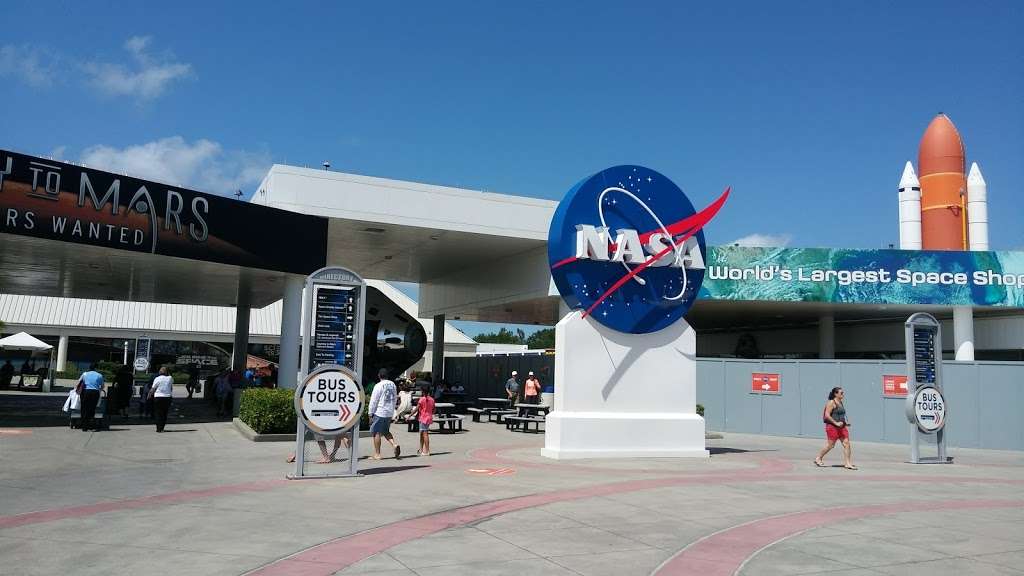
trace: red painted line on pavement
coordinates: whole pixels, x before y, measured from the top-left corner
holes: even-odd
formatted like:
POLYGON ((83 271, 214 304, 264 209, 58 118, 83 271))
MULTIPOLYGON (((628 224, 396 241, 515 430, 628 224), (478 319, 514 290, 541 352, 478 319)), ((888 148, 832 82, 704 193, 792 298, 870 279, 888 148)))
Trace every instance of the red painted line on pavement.
POLYGON ((537 494, 484 503, 401 521, 323 543, 250 572, 248 576, 327 576, 394 546, 438 532, 495 516, 533 507, 564 501, 610 495, 625 492, 712 481, 726 481, 735 476, 723 475, 716 478, 710 476, 638 480, 537 494))
POLYGON ((678 576, 689 575, 712 576, 731 576, 737 573, 749 559, 764 548, 805 531, 838 522, 870 516, 908 512, 920 512, 924 506, 928 511, 986 508, 1024 507, 1024 500, 963 500, 943 502, 917 502, 824 509, 773 517, 744 524, 711 535, 687 547, 667 561, 654 572, 654 576, 678 576))
MULTIPOLYGON (((779 475, 752 469, 718 474, 694 474, 689 476, 636 480, 537 494, 478 504, 412 519, 404 520, 326 542, 271 563, 248 573, 247 576, 327 576, 395 546, 445 530, 515 511, 560 502, 675 486, 720 483, 774 481, 819 481, 824 475, 779 475)), ((851 473, 846 475, 830 474, 826 480, 845 479, 867 481, 922 481, 920 476, 888 475, 869 476, 851 473)), ((928 482, 971 482, 1016 484, 1024 481, 980 478, 930 477, 928 482)), ((1001 502, 1001 506, 1024 505, 1024 501, 984 501, 989 502, 1001 502)), ((901 505, 915 511, 920 509, 921 503, 901 505)))
POLYGON ((148 506, 178 503, 203 498, 246 492, 266 490, 288 483, 286 479, 278 479, 219 486, 211 488, 176 492, 151 496, 104 502, 93 504, 4 516, 0 516, 0 529, 10 528, 50 521, 88 516, 100 513, 134 509, 148 506))
POLYGON ((613 472, 667 475, 674 474, 683 474, 698 475, 732 473, 738 474, 755 472, 761 474, 779 474, 792 472, 793 468, 792 462, 781 459, 763 459, 756 461, 756 467, 726 471, 722 470, 689 471, 662 469, 630 469, 581 465, 562 462, 558 464, 528 461, 501 455, 504 451, 536 447, 532 445, 525 446, 511 446, 495 448, 483 448, 469 451, 468 458, 487 462, 507 464, 525 468, 555 469, 565 471, 594 472, 613 472))

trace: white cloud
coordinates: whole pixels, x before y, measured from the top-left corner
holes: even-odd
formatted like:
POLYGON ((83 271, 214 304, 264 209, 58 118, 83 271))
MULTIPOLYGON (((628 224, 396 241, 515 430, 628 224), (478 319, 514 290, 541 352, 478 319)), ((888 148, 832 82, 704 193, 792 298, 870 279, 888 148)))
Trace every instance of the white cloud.
POLYGON ((0 46, 0 77, 11 76, 19 78, 30 86, 37 87, 47 87, 53 85, 58 78, 59 57, 47 49, 40 47, 28 45, 15 46, 11 45, 0 46))
POLYGON ((190 143, 178 135, 147 143, 119 148, 102 145, 90 147, 81 154, 80 161, 88 166, 174 185, 225 195, 233 195, 235 191, 257 184, 269 169, 272 163, 268 153, 236 150, 224 150, 220 144, 203 138, 190 143))
POLYGON ((129 54, 132 61, 131 65, 119 63, 93 61, 85 63, 82 67, 91 84, 102 93, 115 96, 128 96, 144 100, 149 100, 160 96, 171 83, 193 76, 192 65, 175 61, 172 55, 166 54, 155 56, 149 50, 152 38, 148 36, 136 36, 128 39, 123 47, 129 54))
POLYGON ((734 240, 728 243, 728 245, 737 245, 747 247, 784 247, 788 245, 792 239, 792 234, 767 234, 755 233, 734 240))

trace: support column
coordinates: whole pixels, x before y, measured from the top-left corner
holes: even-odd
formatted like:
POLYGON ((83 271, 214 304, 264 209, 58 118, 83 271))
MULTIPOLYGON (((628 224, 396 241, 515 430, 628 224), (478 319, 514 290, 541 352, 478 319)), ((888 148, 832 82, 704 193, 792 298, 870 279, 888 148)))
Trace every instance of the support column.
POLYGON ((819 349, 819 359, 833 359, 835 356, 835 334, 834 317, 831 313, 819 317, 818 341, 819 349))
POLYGON ((232 358, 232 369, 245 371, 250 327, 250 308, 251 298, 249 292, 249 282, 244 278, 240 278, 236 298, 236 313, 235 328, 232 358))
POLYGON ((436 384, 443 376, 444 355, 445 333, 445 314, 440 314, 433 317, 432 350, 431 370, 433 381, 436 384))
POLYGON ((56 371, 61 372, 66 371, 67 353, 69 342, 69 337, 66 335, 61 335, 59 338, 58 344, 56 366, 56 371))
POLYGON ((300 358, 302 304, 303 288, 304 279, 300 276, 288 276, 285 281, 285 286, 282 310, 280 348, 278 376, 278 387, 292 389, 297 387, 300 358))
POLYGON ((955 357, 955 361, 974 361, 975 357, 973 313, 973 308, 969 306, 958 306, 953 308, 953 329, 954 335, 955 357))

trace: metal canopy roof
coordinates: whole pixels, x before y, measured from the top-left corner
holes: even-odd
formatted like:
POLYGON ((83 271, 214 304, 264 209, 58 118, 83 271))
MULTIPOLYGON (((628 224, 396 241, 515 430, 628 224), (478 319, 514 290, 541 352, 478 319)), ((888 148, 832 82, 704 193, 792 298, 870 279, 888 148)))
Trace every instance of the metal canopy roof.
POLYGON ((0 293, 58 297, 221 306, 235 306, 239 284, 244 279, 249 291, 251 307, 261 308, 282 298, 285 273, 243 268, 237 266, 92 246, 0 233, 0 293))

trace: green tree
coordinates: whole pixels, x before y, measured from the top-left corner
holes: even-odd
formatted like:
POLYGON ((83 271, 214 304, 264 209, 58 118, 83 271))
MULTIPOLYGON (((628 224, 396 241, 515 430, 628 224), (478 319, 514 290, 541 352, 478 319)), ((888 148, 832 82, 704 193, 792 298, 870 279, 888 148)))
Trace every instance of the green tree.
POLYGON ((498 332, 490 333, 481 333, 473 339, 479 343, 517 344, 522 344, 526 343, 525 333, 522 329, 518 329, 514 332, 505 327, 501 327, 498 332))
POLYGON ((546 328, 538 331, 532 334, 526 339, 526 343, 529 349, 553 349, 555 346, 555 332, 554 328, 546 328))

